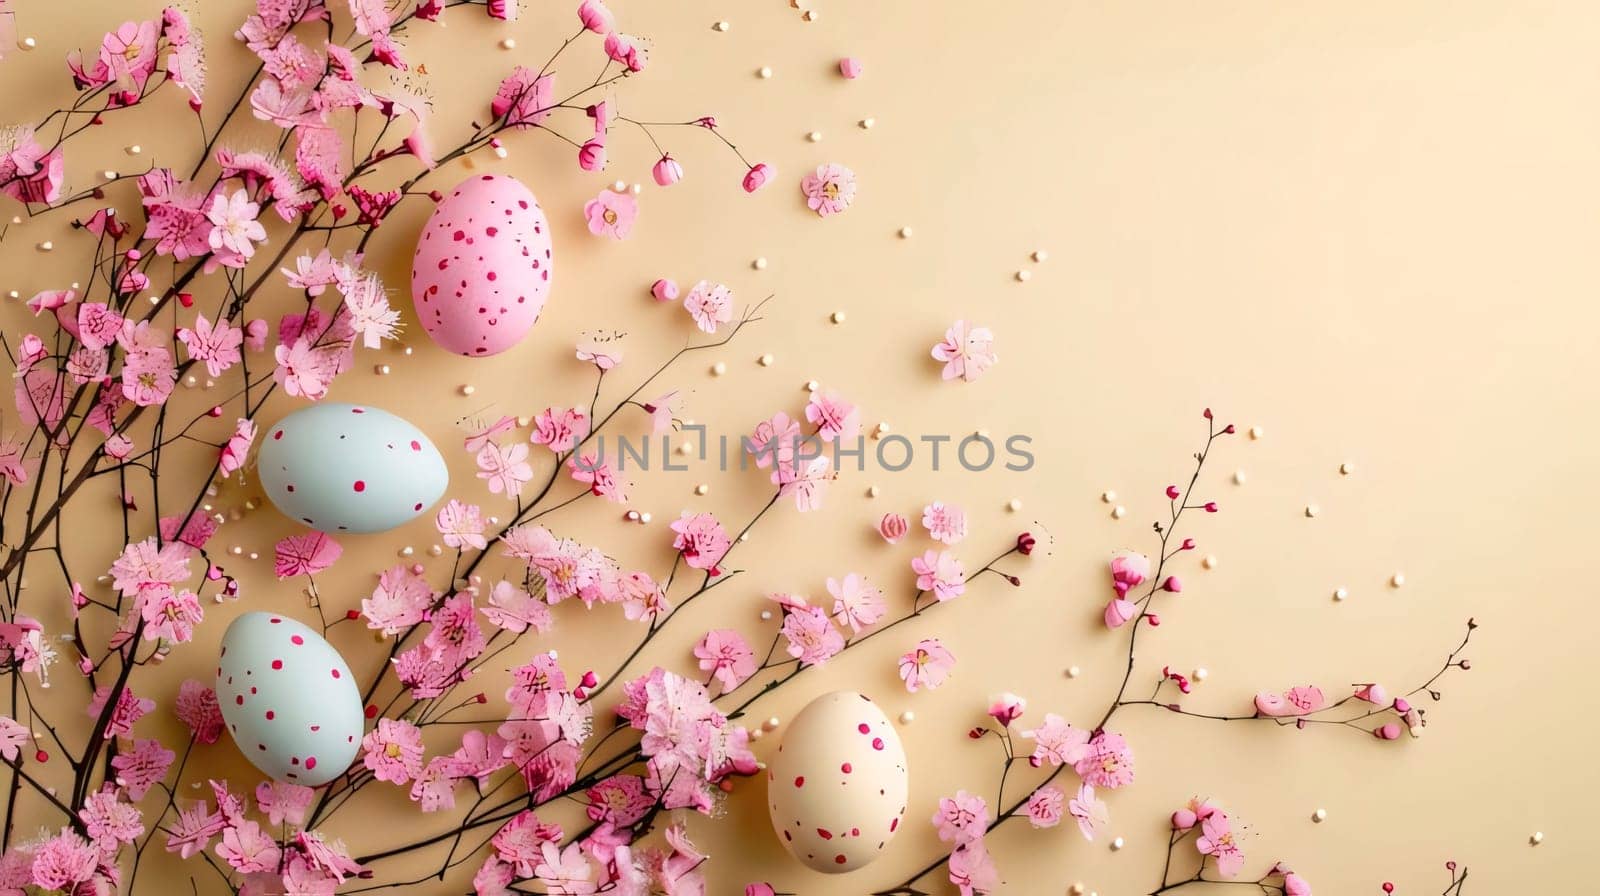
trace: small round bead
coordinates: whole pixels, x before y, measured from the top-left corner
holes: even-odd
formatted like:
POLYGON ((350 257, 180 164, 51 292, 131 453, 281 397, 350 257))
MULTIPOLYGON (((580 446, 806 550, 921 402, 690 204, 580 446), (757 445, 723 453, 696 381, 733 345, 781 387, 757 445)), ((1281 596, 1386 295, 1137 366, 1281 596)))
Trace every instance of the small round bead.
POLYGON ((773 75, 773 71, 771 67, 767 66, 762 66, 757 72, 758 76, 763 79, 770 79, 773 75))
POLYGON ((1119 836, 1114 839, 1111 844, 1111 849, 1114 851, 1118 851, 1124 848, 1126 844, 1124 838, 1119 836))
POLYGON ((694 490, 694 494, 701 496, 708 494, 709 490, 709 485, 703 483, 696 486, 694 490))
POLYGON ((1204 681, 1209 675, 1209 671, 1204 667, 1198 667, 1193 672, 1192 677, 1197 681, 1204 681))
POLYGON ((909 710, 900 713, 899 720, 902 724, 909 724, 915 720, 915 713, 909 710))
POLYGON ((1048 260, 1048 253, 1041 249, 1034 251, 1031 255, 1032 260, 1036 262, 1042 262, 1048 260))
POLYGON ((1126 514, 1126 508, 1121 505, 1116 505, 1112 511, 1112 517, 1116 519, 1122 519, 1126 514))
POLYGON ((899 237, 903 239, 910 239, 913 235, 913 229, 909 226, 902 226, 898 232, 899 237))
POLYGON ((1354 467, 1351 463, 1346 462, 1340 464, 1339 471, 1342 475, 1349 475, 1353 473, 1354 467))
POLYGON ((863 129, 872 129, 875 125, 875 119, 872 117, 867 117, 859 120, 858 125, 863 129))
POLYGON ((730 30, 731 26, 729 22, 725 21, 718 21, 713 25, 713 29, 719 32, 726 32, 730 30))
POLYGON ((1014 498, 1007 503, 1007 509, 1012 512, 1018 512, 1022 507, 1022 503, 1020 499, 1014 498))
POLYGON ((774 356, 771 354, 762 354, 758 360, 759 364, 764 367, 770 367, 774 362, 774 356))
POLYGON ((1327 817, 1327 813, 1325 809, 1319 808, 1314 811, 1312 816, 1312 820, 1317 823, 1325 821, 1327 817))
POLYGON ((1245 483, 1247 479, 1246 472, 1242 470, 1238 470, 1234 472, 1232 479, 1236 485, 1241 485, 1245 483))
POLYGON ((1390 581, 1391 587, 1398 588, 1403 586, 1406 580, 1404 574, 1400 572, 1396 572, 1391 576, 1390 581))
POLYGON ((727 366, 725 362, 718 361, 712 365, 711 371, 715 375, 720 376, 726 373, 727 369, 727 366))
POLYGON ((880 490, 878 486, 872 485, 867 489, 866 493, 869 498, 875 498, 879 496, 880 490))
POLYGON ((1214 569, 1218 564, 1218 560, 1215 555, 1207 555, 1202 561, 1202 566, 1206 569, 1214 569))
POLYGON ((1018 270, 1015 274, 1015 279, 1019 282, 1028 282, 1031 278, 1031 272, 1024 270, 1018 270))
POLYGON ((1102 503, 1113 503, 1116 499, 1116 492, 1114 491, 1108 490, 1102 493, 1101 497, 1102 503))
POLYGON ((813 143, 820 142, 823 136, 821 132, 813 130, 807 134, 807 140, 813 143))
POLYGON ((1250 440, 1258 440, 1262 438, 1264 434, 1263 428, 1259 426, 1252 426, 1248 432, 1250 440))
POLYGON ((1544 840, 1544 833, 1537 831, 1530 836, 1529 841, 1531 845, 1539 845, 1544 840))
POLYGON ((768 266, 768 260, 764 257, 758 257, 752 261, 752 268, 756 270, 765 270, 768 266))
POLYGON ((516 48, 516 42, 514 38, 508 37, 500 41, 501 48, 505 50, 512 50, 516 48))
POLYGON ((1319 507, 1314 504, 1307 504, 1304 509, 1304 515, 1308 518, 1313 518, 1317 516, 1319 512, 1319 507))
POLYGON ((469 396, 475 393, 475 387, 469 384, 463 384, 459 389, 461 395, 465 396, 469 396))
POLYGON ((1076 679, 1081 675, 1081 671, 1080 667, 1073 665, 1066 670, 1066 674, 1068 678, 1076 679))
POLYGON ((1335 601, 1343 601, 1348 598, 1349 594, 1348 590, 1344 587, 1340 587, 1335 589, 1332 596, 1335 601))
POLYGON ((640 524, 647 524, 651 522, 652 518, 652 514, 649 512, 642 512, 640 515, 640 524))
POLYGON ((842 324, 846 318, 845 312, 841 311, 835 311, 830 316, 830 321, 834 324, 842 324))

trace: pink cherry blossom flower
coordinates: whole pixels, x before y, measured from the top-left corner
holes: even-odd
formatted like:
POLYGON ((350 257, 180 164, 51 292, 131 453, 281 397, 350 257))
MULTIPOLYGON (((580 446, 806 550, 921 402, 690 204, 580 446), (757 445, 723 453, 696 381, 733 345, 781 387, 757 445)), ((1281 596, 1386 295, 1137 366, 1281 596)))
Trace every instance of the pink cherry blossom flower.
POLYGON ((495 119, 504 119, 507 126, 516 129, 539 125, 548 118, 555 104, 553 75, 538 76, 536 72, 522 66, 517 66, 510 75, 501 82, 497 92, 491 103, 491 113, 495 119))
POLYGON ((846 211, 854 201, 856 190, 855 173, 846 167, 835 163, 829 163, 820 166, 813 172, 807 174, 801 181, 801 189, 806 198, 808 208, 823 218, 846 211))
POLYGON ((684 298, 683 305, 693 319, 700 330, 707 333, 715 333, 720 325, 732 321, 734 294, 727 286, 700 280, 684 298))
POLYGON ((358 337, 366 348, 379 348, 383 341, 395 339, 399 332, 400 312, 390 306, 386 290, 376 273, 366 272, 341 283, 340 290, 353 337, 358 337))
POLYGON ((1129 551, 1122 551, 1113 555, 1110 565, 1113 587, 1119 597, 1125 597, 1129 590, 1144 582, 1150 576, 1150 560, 1145 555, 1129 551))
POLYGON ((985 800, 980 796, 960 790, 952 797, 941 798, 932 820, 941 841, 963 844, 981 841, 991 818, 985 800))
POLYGON ((954 545, 966 537, 968 529, 966 514, 961 508, 938 501, 934 501, 923 509, 922 524, 928 531, 931 538, 948 545, 954 545))
POLYGON ((238 418, 234 432, 219 451, 218 470, 221 476, 228 477, 243 467, 256 434, 256 426, 249 418, 238 418))
POLYGON ((188 809, 179 808, 176 823, 170 823, 166 829, 169 835, 166 844, 166 851, 177 853, 182 859, 188 859, 206 850, 210 845, 212 839, 224 829, 224 818, 219 814, 210 812, 205 801, 201 799, 188 809))
POLYGON ((1117 789, 1133 782, 1134 776, 1134 755, 1121 735, 1102 732, 1091 739, 1085 753, 1074 765, 1075 770, 1084 781, 1096 787, 1111 789, 1117 789))
POLYGON ((377 727, 366 735, 362 741, 364 766, 373 772, 375 779, 400 784, 406 783, 422 771, 423 746, 421 731, 408 721, 383 718, 378 720, 377 727))
POLYGON ((104 855, 114 855, 120 844, 133 842, 145 832, 141 811, 132 804, 119 799, 119 792, 114 785, 109 784, 85 799, 83 808, 78 814, 89 837, 104 855))
POLYGON ((446 546, 459 549, 470 548, 482 550, 488 548, 485 536, 486 524, 477 505, 468 504, 452 499, 439 510, 435 518, 435 524, 446 546))
POLYGON ((731 546, 731 541, 721 524, 709 513, 694 514, 685 510, 678 520, 672 522, 669 527, 676 535, 672 546, 683 554, 684 559, 691 567, 704 570, 714 575, 719 575, 718 565, 731 546))
POLYGON ((517 499, 525 485, 532 477, 532 467, 527 462, 529 451, 527 444, 514 444, 486 443, 477 453, 475 459, 479 469, 476 477, 486 480, 490 493, 503 494, 509 499, 517 499))
POLYGON ((758 468, 765 469, 774 464, 787 463, 792 460, 800 444, 800 426, 785 413, 780 411, 756 426, 752 434, 742 440, 744 450, 753 456, 758 468))
POLYGON ((652 177, 659 186, 667 187, 681 181, 684 175, 684 171, 682 165, 668 154, 664 154, 652 168, 652 177))
POLYGON ((1296 873, 1286 871, 1283 876, 1285 891, 1285 896, 1313 896, 1312 889, 1309 883, 1296 873))
POLYGON ((999 884, 999 873, 994 861, 981 838, 972 841, 958 843, 952 850, 947 863, 950 881, 957 886, 960 896, 971 896, 993 892, 999 884))
POLYGON ((623 597, 624 617, 630 620, 641 621, 653 625, 670 611, 671 607, 662 588, 648 575, 642 572, 634 571, 619 579, 620 591, 623 597))
POLYGON ((1035 747, 1029 761, 1035 768, 1047 763, 1053 767, 1076 764, 1088 754, 1089 730, 1073 727, 1062 717, 1054 713, 1046 713, 1042 724, 1035 728, 1021 731, 1021 736, 1035 740, 1035 747))
POLYGON ((501 828, 492 839, 493 848, 497 856, 512 865, 520 876, 533 876, 535 867, 543 858, 542 846, 547 843, 558 845, 563 836, 559 826, 544 823, 530 810, 524 810, 501 828))
POLYGON ((806 460, 797 459, 795 463, 779 464, 770 476, 772 482, 780 486, 779 496, 794 499, 798 512, 808 512, 820 508, 827 485, 834 477, 829 458, 824 455, 806 460))
POLYGON ((1255 699, 1255 708, 1260 715, 1272 717, 1287 717, 1304 716, 1322 709, 1326 704, 1326 699, 1321 690, 1313 686, 1302 686, 1289 689, 1281 696, 1268 692, 1259 693, 1255 699))
POLYGON ((20 748, 32 738, 29 729, 7 716, 0 716, 0 756, 9 762, 14 762, 20 754, 20 748))
POLYGON ((961 378, 968 382, 976 380, 997 362, 997 356, 993 349, 993 334, 988 328, 969 326, 965 320, 957 320, 947 331, 943 340, 934 346, 931 353, 933 358, 944 363, 942 378, 946 380, 961 378))
POLYGON ((290 396, 302 396, 314 401, 324 397, 337 369, 338 363, 335 351, 328 346, 314 347, 312 341, 304 336, 299 336, 290 346, 280 345, 275 348, 276 367, 274 371, 274 379, 290 396))
POLYGON ((886 611, 881 589, 871 585, 864 577, 850 572, 842 581, 829 577, 826 581, 826 587, 830 595, 834 597, 833 612, 834 620, 842 627, 848 627, 854 635, 879 621, 886 611))
POLYGON ((93 876, 98 863, 98 853, 90 843, 68 828, 62 828, 58 835, 45 841, 35 849, 31 867, 32 883, 46 890, 70 890, 74 885, 89 881, 93 876))
POLYGON ((553 623, 548 605, 506 579, 497 582, 491 591, 487 606, 481 610, 492 624, 507 631, 520 634, 530 628, 541 633, 547 631, 553 623))
POLYGON ((304 823, 315 791, 309 787, 278 781, 262 781, 254 791, 259 809, 273 825, 287 824, 297 826, 304 823))
POLYGON ((208 237, 210 247, 215 251, 230 251, 248 260, 254 253, 256 243, 266 240, 266 232, 258 221, 259 205, 251 201, 247 191, 241 189, 234 192, 230 198, 219 193, 213 197, 207 216, 214 226, 208 237))
POLYGON ((590 234, 609 236, 618 240, 625 239, 630 234, 638 215, 638 202, 630 193, 602 189, 596 198, 585 203, 584 214, 590 234))
POLYGON ((177 370, 170 353, 160 348, 131 351, 125 359, 122 374, 122 392, 128 400, 141 407, 156 406, 164 403, 170 395, 177 380, 177 370))
POLYGON ((1008 691, 991 698, 987 713, 1001 725, 1007 727, 1024 713, 1026 705, 1025 699, 1008 691))
POLYGON ((593 455, 587 454, 571 459, 568 465, 573 479, 590 486, 591 493, 617 503, 627 502, 627 486, 619 479, 613 464, 608 461, 603 462, 593 455))
POLYGON ((921 591, 933 593, 938 601, 945 601, 960 596, 965 591, 965 573, 963 565, 955 556, 947 552, 930 550, 911 561, 912 569, 917 575, 917 586, 921 591))
POLYGON ((742 181, 742 187, 746 193, 753 193, 759 190, 776 177, 776 173, 772 166, 766 163, 759 163, 750 167, 745 174, 742 181))
MULTIPOLYGON (((123 328, 124 316, 102 303, 82 303, 77 308, 76 316, 80 340, 90 349, 103 349, 113 344, 123 328)), ((183 338, 180 330, 179 339, 183 338)))
POLYGON ((846 646, 844 636, 835 628, 822 608, 808 606, 793 610, 785 616, 781 631, 787 642, 787 652, 803 665, 815 666, 824 664, 846 646))
POLYGON ((825 440, 853 440, 860 432, 860 412, 856 406, 832 390, 821 390, 812 393, 805 410, 806 420, 818 427, 818 435, 825 440))
POLYGON ((899 674, 909 692, 914 693, 920 688, 936 689, 946 681, 955 663, 955 657, 937 638, 920 640, 912 650, 901 656, 898 663, 899 674))
POLYGON ((239 823, 227 826, 222 832, 222 840, 214 850, 231 867, 240 872, 249 873, 277 871, 282 853, 277 844, 254 820, 243 820, 239 823))
POLYGON ((411 626, 419 624, 437 596, 423 577, 412 572, 408 566, 395 565, 380 575, 379 583, 370 597, 362 600, 362 612, 369 628, 381 630, 384 635, 391 636, 411 626))
POLYGON ((1096 834, 1109 823, 1109 814, 1106 804, 1096 797, 1095 789, 1090 783, 1081 783, 1076 795, 1068 803, 1069 812, 1077 822, 1081 833, 1086 840, 1092 842, 1096 834))
POLYGON ((605 35, 615 30, 615 19, 612 13, 601 0, 584 0, 580 4, 578 11, 578 16, 584 28, 596 34, 605 35))
POLYGON ((878 534, 889 544, 898 544, 909 531, 909 522, 905 516, 900 514, 891 512, 884 515, 880 520, 877 527, 878 534))
POLYGON ((1035 790, 1028 798, 1025 805, 1025 812, 1032 826, 1040 829, 1053 827, 1060 823, 1063 816, 1065 797, 1061 790, 1053 785, 1046 785, 1035 790))
POLYGON ((552 452, 561 453, 571 451, 589 435, 590 423, 587 413, 577 408, 556 409, 548 408, 534 418, 531 439, 533 443, 547 446, 552 452))
MULTIPOLYGON (((141 800, 152 787, 164 779, 167 772, 176 757, 174 752, 165 748, 157 739, 136 739, 131 748, 119 753, 112 759, 112 767, 116 770, 116 783, 126 788, 129 798, 134 801, 141 800)), ((7 758, 15 758, 15 747, 7 758)))
POLYGON ((301 575, 312 576, 331 567, 342 556, 343 548, 339 543, 324 533, 315 531, 300 535, 286 537, 275 544, 274 569, 277 578, 281 580, 301 575))
POLYGON ((187 679, 181 684, 175 703, 175 714, 188 729, 196 742, 203 744, 216 743, 225 728, 214 689, 196 680, 187 679))
MULTIPOLYGON (((111 736, 127 736, 131 734, 134 724, 141 718, 155 708, 155 701, 147 698, 141 698, 134 694, 131 688, 125 687, 119 691, 117 701, 106 727, 107 734, 111 736)), ((109 685, 101 685, 94 692, 87 706, 87 713, 91 718, 98 719, 110 697, 111 689, 109 685)))
POLYGON ((606 35, 604 42, 604 51, 612 60, 625 66, 629 72, 640 72, 648 65, 649 47, 642 39, 614 31, 606 35))
POLYGON ((1235 877, 1243 867, 1244 856, 1235 839, 1229 818, 1226 813, 1219 811, 1206 818, 1201 824, 1201 835, 1196 842, 1196 849, 1204 856, 1211 856, 1216 862, 1218 873, 1227 878, 1235 877))
POLYGON ((179 643, 192 640, 194 627, 203 620, 203 610, 196 595, 188 590, 175 591, 169 587, 161 586, 152 590, 154 594, 140 593, 140 607, 145 626, 143 638, 147 640, 163 639, 179 643))
POLYGON ((722 684, 724 692, 735 690, 756 671, 756 663, 754 654, 743 636, 734 630, 721 629, 708 631, 693 649, 701 670, 710 673, 722 684))

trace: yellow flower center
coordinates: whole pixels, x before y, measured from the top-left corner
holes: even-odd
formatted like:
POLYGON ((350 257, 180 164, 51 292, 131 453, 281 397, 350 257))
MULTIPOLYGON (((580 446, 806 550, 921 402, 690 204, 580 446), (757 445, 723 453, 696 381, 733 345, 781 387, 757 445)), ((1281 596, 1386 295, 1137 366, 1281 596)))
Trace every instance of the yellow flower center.
POLYGON ((608 224, 615 224, 618 219, 617 213, 611 209, 606 209, 603 213, 603 219, 608 224))
POLYGON ((829 200, 837 199, 839 192, 839 186, 833 182, 828 182, 823 187, 823 193, 829 200))
POLYGON ((394 759, 398 759, 401 755, 401 747, 395 743, 385 745, 384 752, 387 758, 394 759))
POLYGON ((130 43, 125 49, 123 54, 126 60, 131 63, 139 57, 142 51, 140 45, 135 43, 130 43))

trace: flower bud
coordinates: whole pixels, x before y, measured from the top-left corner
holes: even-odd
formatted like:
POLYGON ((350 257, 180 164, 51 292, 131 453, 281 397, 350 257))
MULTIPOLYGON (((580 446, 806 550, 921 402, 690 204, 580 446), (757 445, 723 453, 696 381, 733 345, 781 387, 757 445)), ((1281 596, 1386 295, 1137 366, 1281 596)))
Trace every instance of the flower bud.
POLYGON ((905 537, 909 529, 909 522, 905 516, 897 513, 889 513, 884 515, 878 524, 877 531, 884 540, 891 544, 895 544, 905 537))
POLYGON ((1181 580, 1175 576, 1168 576, 1162 584, 1162 590, 1172 593, 1180 593, 1183 589, 1181 580))
POLYGON ((1036 545, 1037 541, 1030 533, 1024 532, 1017 537, 1016 548, 1018 552, 1026 556, 1031 554, 1036 545))
POLYGON ((1181 493, 1179 489, 1176 485, 1169 485, 1165 491, 1167 497, 1172 500, 1178 499, 1181 493))
POLYGON ((604 35, 614 30, 615 26, 614 17, 609 9, 599 0, 584 0, 578 10, 578 16, 584 28, 594 33, 604 35))
POLYGON ((1152 627, 1159 627, 1161 623, 1159 615, 1154 613, 1148 613, 1144 615, 1152 627))
POLYGON ((1187 551, 1195 549, 1196 543, 1193 538, 1185 538, 1179 549, 1187 551))
POLYGON ((670 154, 664 154, 653 167, 652 172, 653 178, 657 184, 663 187, 673 185, 682 179, 684 172, 680 163, 671 158, 670 154))
POLYGON ((676 301, 679 297, 679 288, 675 281, 668 279, 659 279, 652 284, 651 292, 653 297, 660 302, 669 302, 676 301))
POLYGON ((1384 740, 1394 740, 1398 738, 1402 729, 1397 723, 1390 722, 1374 730, 1373 733, 1376 738, 1384 740))
POLYGON ((1216 502, 1208 502, 1202 506, 1204 510, 1209 513, 1214 513, 1218 512, 1219 508, 1216 502))
POLYGON ((847 79, 854 79, 860 76, 863 70, 862 64, 860 60, 854 57, 844 57, 839 60, 838 67, 841 75, 847 79))
POLYGON ((578 163, 583 171, 597 171, 604 168, 607 160, 606 147, 600 140, 591 139, 583 144, 578 151, 578 163))
POLYGON ((742 186, 746 193, 754 193, 766 185, 775 175, 774 169, 766 163, 758 163, 750 168, 744 176, 742 186))

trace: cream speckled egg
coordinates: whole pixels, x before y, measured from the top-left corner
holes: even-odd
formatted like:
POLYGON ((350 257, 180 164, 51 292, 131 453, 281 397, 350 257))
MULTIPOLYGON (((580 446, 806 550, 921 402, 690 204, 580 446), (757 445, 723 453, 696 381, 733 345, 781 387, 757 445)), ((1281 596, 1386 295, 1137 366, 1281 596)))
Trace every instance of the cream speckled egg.
POLYGON ((448 483, 448 470, 436 447, 415 425, 393 414, 368 406, 323 402, 290 414, 266 431, 258 457, 258 474, 267 497, 283 514, 324 532, 374 533, 394 528, 420 515, 442 495, 448 483))
POLYGON ((415 309, 423 329, 443 348, 472 358, 501 353, 519 342, 537 320, 548 295, 552 270, 552 244, 548 222, 533 193, 519 181, 506 175, 484 174, 466 179, 440 202, 421 231, 413 264, 412 286, 415 309))
POLYGON ((877 859, 902 824, 907 803, 908 781, 906 753, 889 719, 870 699, 858 693, 841 691, 822 695, 807 705, 792 721, 777 752, 768 763, 769 812, 775 832, 792 855, 815 870, 831 873, 853 871, 877 859))
POLYGON ((317 631, 279 614, 252 611, 237 618, 224 633, 215 687, 222 716, 237 747, 260 771, 275 779, 308 786, 321 785, 341 774, 357 755, 365 721, 358 689, 346 661, 317 631))

